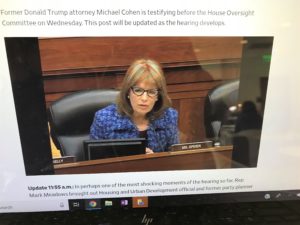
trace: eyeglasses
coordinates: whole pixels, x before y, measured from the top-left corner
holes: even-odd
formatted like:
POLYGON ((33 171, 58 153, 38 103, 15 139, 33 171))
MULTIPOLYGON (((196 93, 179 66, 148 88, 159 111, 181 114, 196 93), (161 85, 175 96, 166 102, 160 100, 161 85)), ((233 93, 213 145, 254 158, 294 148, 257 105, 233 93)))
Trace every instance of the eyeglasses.
POLYGON ((144 93, 145 91, 149 97, 156 97, 158 95, 159 91, 158 89, 154 89, 144 90, 143 88, 137 87, 131 87, 131 89, 135 95, 140 96, 142 96, 144 93))

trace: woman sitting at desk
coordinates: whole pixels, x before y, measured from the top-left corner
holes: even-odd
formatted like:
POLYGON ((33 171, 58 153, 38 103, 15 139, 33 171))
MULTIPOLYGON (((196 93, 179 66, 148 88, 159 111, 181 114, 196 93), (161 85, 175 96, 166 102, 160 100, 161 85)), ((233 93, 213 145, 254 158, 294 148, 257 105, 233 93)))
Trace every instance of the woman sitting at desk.
POLYGON ((171 102, 166 89, 166 83, 163 72, 159 64, 155 61, 148 59, 141 59, 133 62, 127 71, 116 103, 109 106, 96 112, 93 123, 90 129, 90 135, 91 139, 119 139, 143 137, 147 139, 147 144, 146 153, 160 152, 167 151, 170 146, 178 143, 178 131, 177 126, 178 114, 176 110, 170 107, 171 102))

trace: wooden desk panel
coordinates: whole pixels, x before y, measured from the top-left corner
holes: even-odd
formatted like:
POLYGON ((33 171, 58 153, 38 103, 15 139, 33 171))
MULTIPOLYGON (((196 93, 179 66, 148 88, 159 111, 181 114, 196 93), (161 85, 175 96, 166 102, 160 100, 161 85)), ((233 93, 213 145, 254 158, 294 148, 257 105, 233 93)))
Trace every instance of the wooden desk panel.
POLYGON ((133 60, 140 58, 152 58, 171 67, 188 65, 192 62, 219 62, 225 60, 240 59, 242 52, 242 37, 66 37, 62 38, 40 38, 39 43, 42 71, 45 76, 68 74, 73 74, 95 72, 105 72, 117 70, 126 70, 133 60))
POLYGON ((221 146, 223 147, 191 150, 187 151, 167 152, 143 155, 139 155, 95 160, 73 163, 57 165, 55 167, 55 174, 74 174, 97 173, 127 172, 146 171, 157 171, 180 170, 218 169, 225 168, 230 168, 231 166, 232 146, 221 146))

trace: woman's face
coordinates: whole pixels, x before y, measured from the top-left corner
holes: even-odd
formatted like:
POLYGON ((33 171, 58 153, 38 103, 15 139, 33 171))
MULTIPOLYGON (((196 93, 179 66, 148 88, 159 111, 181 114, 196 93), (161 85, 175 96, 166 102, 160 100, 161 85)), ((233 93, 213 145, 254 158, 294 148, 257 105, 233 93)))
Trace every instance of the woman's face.
POLYGON ((146 79, 139 81, 130 89, 129 96, 130 101, 133 111, 133 116, 136 117, 145 117, 147 113, 151 111, 153 108, 158 98, 158 94, 157 87, 155 84, 154 80, 150 79, 146 79))

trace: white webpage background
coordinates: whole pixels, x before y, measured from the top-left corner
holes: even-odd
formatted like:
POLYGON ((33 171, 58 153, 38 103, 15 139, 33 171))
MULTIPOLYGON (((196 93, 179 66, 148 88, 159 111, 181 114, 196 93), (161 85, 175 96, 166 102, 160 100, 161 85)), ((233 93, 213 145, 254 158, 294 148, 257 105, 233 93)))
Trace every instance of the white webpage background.
MULTIPOLYGON (((225 26, 186 26, 128 26, 124 27, 104 26, 97 27, 85 26, 78 27, 72 26, 39 27, 17 26, 6 26, 2 24, 2 20, 45 20, 45 16, 13 16, 1 15, 0 34, 0 96, 1 100, 0 123, 0 149, 1 153, 0 172, 0 205, 5 202, 16 202, 12 211, 22 211, 25 207, 20 207, 17 201, 38 201, 35 205, 26 205, 26 210, 50 210, 59 209, 58 205, 50 203, 48 207, 40 208, 43 203, 42 198, 36 199, 29 197, 28 186, 34 186, 92 184, 137 183, 153 181, 178 181, 231 179, 240 178, 244 179, 243 185, 252 185, 251 191, 300 189, 299 173, 300 169, 300 112, 299 90, 300 84, 300 34, 300 16, 298 12, 300 5, 298 0, 288 0, 284 1, 274 0, 221 1, 216 0, 206 1, 184 1, 176 0, 171 2, 161 1, 142 2, 138 1, 82 1, 78 2, 62 1, 8 1, 0 0, 0 10, 38 10, 42 9, 63 10, 129 9, 142 10, 152 9, 177 10, 205 10, 228 11, 255 10, 254 16, 245 18, 233 16, 220 17, 200 16, 204 20, 221 20, 225 21, 225 26), (102 174, 76 175, 42 176, 26 176, 25 173, 9 73, 4 42, 4 37, 60 37, 63 36, 206 36, 274 36, 274 39, 262 135, 257 168, 190 171, 178 171, 102 174)), ((169 17, 157 16, 121 16, 120 19, 135 20, 165 20, 169 17)), ((191 193, 196 194, 222 192, 232 192, 230 191, 197 191, 164 193, 164 195, 187 194, 191 193)), ((75 16, 67 20, 86 19, 103 20, 107 17, 92 18, 75 16)), ((179 16, 179 20, 199 20, 199 16, 179 16)), ((45 200, 60 200, 65 198, 58 196, 56 197, 49 197, 45 200)), ((125 188, 119 187, 102 189, 120 191, 125 188)), ((66 20, 66 16, 55 16, 55 20, 66 20)), ((118 195, 112 194, 109 197, 132 196, 133 194, 118 195)), ((92 197, 108 197, 100 194, 92 197)), ((184 185, 177 185, 172 188, 180 188, 184 185)), ((153 193, 148 195, 161 195, 161 193, 153 193)), ((233 190, 233 192, 246 190, 233 190)))

